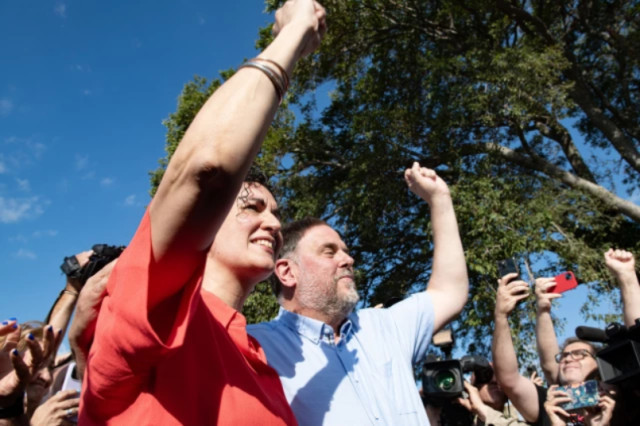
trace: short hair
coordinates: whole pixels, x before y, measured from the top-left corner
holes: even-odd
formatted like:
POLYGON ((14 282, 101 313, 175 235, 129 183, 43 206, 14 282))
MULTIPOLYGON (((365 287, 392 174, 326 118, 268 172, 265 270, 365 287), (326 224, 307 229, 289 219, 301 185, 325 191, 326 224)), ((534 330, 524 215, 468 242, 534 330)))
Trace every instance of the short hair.
POLYGON ((568 337, 564 342, 560 348, 561 352, 565 350, 568 345, 575 343, 582 343, 589 346, 591 349, 594 356, 601 348, 600 346, 595 344, 592 342, 575 337, 568 337))
MULTIPOLYGON (((288 256, 295 251, 297 245, 307 230, 313 227, 327 224, 326 222, 320 219, 312 217, 305 217, 305 218, 292 222, 283 227, 281 231, 283 236, 283 244, 278 257, 280 259, 288 256)), ((271 277, 270 283, 273 291, 276 297, 279 297, 282 289, 282 284, 275 273, 271 277)))

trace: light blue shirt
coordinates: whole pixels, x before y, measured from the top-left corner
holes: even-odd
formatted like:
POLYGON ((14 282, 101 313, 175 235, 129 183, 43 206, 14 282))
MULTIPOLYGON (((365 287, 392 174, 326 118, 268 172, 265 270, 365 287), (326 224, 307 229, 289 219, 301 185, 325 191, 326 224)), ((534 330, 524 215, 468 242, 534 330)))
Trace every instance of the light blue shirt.
POLYGON ((248 332, 259 341, 265 352, 268 362, 279 374, 286 396, 300 425, 343 425, 354 426, 366 424, 387 425, 429 425, 414 379, 413 366, 423 360, 433 332, 434 312, 431 298, 424 292, 412 296, 386 309, 365 309, 351 314, 340 329, 340 340, 335 344, 332 327, 320 321, 298 315, 281 308, 278 316, 273 321, 248 326, 248 332))

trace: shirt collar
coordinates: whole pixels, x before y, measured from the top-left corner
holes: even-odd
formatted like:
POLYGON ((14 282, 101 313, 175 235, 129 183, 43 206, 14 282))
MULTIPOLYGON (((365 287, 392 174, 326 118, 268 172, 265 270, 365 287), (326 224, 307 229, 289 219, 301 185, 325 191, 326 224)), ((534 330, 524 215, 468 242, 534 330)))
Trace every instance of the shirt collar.
MULTIPOLYGON (((278 315, 275 320, 281 322, 286 326, 295 332, 305 337, 316 344, 324 338, 333 341, 334 335, 332 327, 321 321, 291 312, 280 306, 278 315)), ((350 316, 345 321, 340 328, 342 338, 347 339, 353 328, 350 316)))

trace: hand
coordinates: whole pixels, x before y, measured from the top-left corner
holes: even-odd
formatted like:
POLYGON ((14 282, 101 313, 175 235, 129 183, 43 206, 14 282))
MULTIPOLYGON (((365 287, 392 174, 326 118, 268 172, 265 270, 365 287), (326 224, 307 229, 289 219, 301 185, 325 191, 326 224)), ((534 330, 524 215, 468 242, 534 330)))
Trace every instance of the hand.
POLYGON ((609 249, 605 254, 604 252, 605 263, 609 270, 617 277, 627 274, 635 274, 635 262, 633 254, 624 250, 619 250, 609 249))
POLYGON ((512 312, 518 302, 528 297, 529 295, 529 285, 525 282, 521 280, 517 280, 509 282, 509 280, 518 277, 517 273, 510 273, 498 280, 498 286, 496 300, 495 314, 507 316, 512 312))
POLYGON ((565 420, 570 418, 570 414, 560 407, 559 405, 573 400, 566 392, 558 390, 558 386, 554 385, 549 388, 547 394, 547 399, 544 405, 545 410, 550 419, 553 426, 565 425, 567 424, 565 420))
POLYGON ((67 390, 59 392, 50 398, 36 409, 31 419, 31 426, 50 426, 71 425, 75 423, 69 421, 70 418, 77 416, 80 399, 78 397, 78 393, 74 390, 67 390))
POLYGON ((86 359, 94 336, 97 319, 102 302, 106 294, 106 286, 112 271, 117 262, 116 258, 108 264, 94 275, 88 279, 85 285, 79 295, 75 316, 72 322, 69 333, 69 342, 76 358, 77 368, 78 375, 82 378, 86 364, 86 359))
POLYGON ((533 371, 530 377, 530 380, 536 385, 542 387, 543 385, 543 380, 542 378, 538 376, 536 371, 533 371))
POLYGON ((585 416, 585 424, 588 426, 609 426, 615 406, 615 400, 610 396, 605 394, 601 394, 599 402, 597 406, 598 410, 594 412, 589 411, 585 416))
POLYGON ((464 407, 469 411, 478 416, 479 421, 485 422, 487 413, 487 407, 482 400, 480 396, 479 392, 477 388, 466 381, 464 381, 464 385, 465 389, 469 396, 468 399, 462 398, 458 398, 457 402, 464 407))
POLYGON ((62 336, 60 330, 56 331, 50 326, 45 327, 43 340, 25 338, 28 349, 25 354, 20 354, 16 348, 20 340, 21 329, 13 319, 0 327, 0 335, 7 336, 0 351, 0 406, 6 407, 16 402, 17 398, 22 397, 23 391, 40 369, 50 364, 54 356, 54 351, 62 336))
POLYGON ((562 294, 556 293, 548 292, 549 288, 550 288, 556 285, 555 278, 537 278, 535 281, 535 293, 537 305, 537 310, 540 312, 550 312, 551 308, 551 300, 562 297, 562 294))
POLYGON ((326 11, 318 2, 311 0, 288 0, 283 6, 276 11, 275 18, 275 22, 272 31, 275 37, 279 34, 285 26, 296 24, 300 25, 307 30, 300 52, 300 57, 303 57, 313 52, 318 48, 327 29, 326 22, 326 11))
MULTIPOLYGON (((92 250, 88 250, 77 254, 75 256, 78 263, 81 268, 85 266, 88 263, 91 256, 94 252, 92 250)), ((71 278, 67 278, 67 282, 66 289, 68 290, 72 290, 79 293, 81 291, 83 284, 77 279, 71 278)))
POLYGON ((412 192, 430 204, 438 196, 445 196, 450 198, 450 192, 446 183, 438 176, 434 170, 424 167, 420 167, 419 162, 414 162, 410 169, 406 169, 404 174, 405 180, 411 192, 412 192))

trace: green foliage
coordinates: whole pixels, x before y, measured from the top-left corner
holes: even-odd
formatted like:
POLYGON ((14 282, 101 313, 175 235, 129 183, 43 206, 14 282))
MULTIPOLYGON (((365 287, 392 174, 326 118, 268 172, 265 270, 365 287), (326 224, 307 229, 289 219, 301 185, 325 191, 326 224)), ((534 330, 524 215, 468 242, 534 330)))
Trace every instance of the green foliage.
MULTIPOLYGON (((401 173, 414 159, 437 170, 451 186, 469 268, 471 288, 470 301, 454 327, 460 349, 487 354, 490 341, 498 260, 512 256, 531 262, 536 276, 548 276, 570 268, 589 289, 590 304, 582 309, 587 317, 594 315, 592 302, 619 298, 601 256, 612 245, 638 252, 640 245, 638 220, 621 211, 621 200, 612 192, 614 179, 624 179, 629 190, 639 189, 640 171, 634 159, 640 142, 638 80, 638 7, 637 2, 543 2, 387 0, 323 0, 329 15, 329 31, 319 52, 298 64, 287 100, 303 113, 295 119, 285 103, 268 135, 258 161, 274 176, 285 221, 309 215, 325 218, 341 232, 355 257, 360 290, 365 306, 426 288, 431 271, 432 243, 428 207, 407 191, 401 173), (319 111, 314 91, 322 85, 332 88, 329 105, 319 111), (589 146, 591 155, 573 140, 579 132, 589 146)), ((151 179, 155 189, 166 164, 199 107, 221 82, 197 78, 185 86, 176 112, 168 117, 167 155, 151 179)), ((521 303, 511 317, 515 341, 522 362, 533 357, 533 300, 521 303)), ((263 283, 244 305, 249 322, 267 319, 276 312, 276 303, 263 283)), ((257 46, 265 47, 272 38, 269 28, 262 28, 257 46)), ((268 0, 267 10, 274 10, 284 1, 268 0)))

